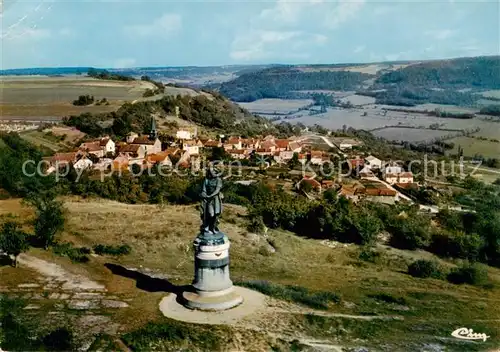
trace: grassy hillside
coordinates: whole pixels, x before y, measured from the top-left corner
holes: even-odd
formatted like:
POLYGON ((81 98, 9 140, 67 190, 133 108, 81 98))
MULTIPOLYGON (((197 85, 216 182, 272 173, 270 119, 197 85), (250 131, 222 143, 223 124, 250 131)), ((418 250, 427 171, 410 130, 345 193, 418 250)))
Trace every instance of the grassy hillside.
MULTIPOLYGON (((499 270, 490 268, 489 273, 497 286, 487 289, 465 285, 454 285, 441 280, 413 278, 405 273, 407 265, 415 259, 434 259, 446 267, 453 267, 455 263, 443 261, 426 252, 397 250, 379 246, 377 257, 371 261, 360 260, 360 247, 297 237, 287 232, 272 230, 265 236, 249 234, 245 229, 245 208, 227 205, 220 227, 231 238, 231 276, 236 283, 259 280, 254 287, 264 287, 259 282, 268 281, 275 286, 271 308, 234 325, 210 327, 177 322, 161 316, 158 309, 159 300, 168 293, 166 289, 154 290, 134 279, 110 271, 110 263, 128 268, 137 268, 148 275, 166 278, 175 286, 191 283, 193 267, 191 244, 199 226, 199 214, 193 206, 173 206, 127 205, 110 201, 67 198, 65 204, 69 221, 59 240, 90 248, 97 244, 116 245, 128 244, 132 249, 130 254, 118 257, 93 255, 87 263, 73 263, 68 259, 37 249, 29 251, 28 256, 56 264, 71 275, 78 274, 81 280, 88 278, 105 286, 108 295, 127 303, 128 307, 117 309, 69 309, 71 298, 54 298, 52 289, 33 288, 31 295, 16 286, 37 281, 40 274, 32 268, 22 264, 18 269, 2 266, 0 272, 7 280, 2 282, 2 290, 9 289, 11 295, 21 292, 27 299, 27 303, 44 307, 30 310, 29 320, 39 322, 34 331, 47 329, 46 315, 51 317, 51 328, 69 324, 81 337, 96 339, 88 334, 89 325, 95 332, 104 332, 94 344, 123 342, 134 350, 175 350, 183 347, 193 351, 246 350, 271 350, 291 351, 311 340, 332 346, 376 348, 385 351, 425 351, 432 345, 442 350, 459 351, 485 351, 498 345, 500 310, 499 270), (337 295, 337 303, 330 303, 326 310, 318 311, 294 300, 303 300, 306 290, 312 293, 323 292, 337 295), (470 342, 453 339, 449 334, 462 325, 491 336, 487 342, 470 342), (287 290, 286 285, 299 286, 294 291, 303 293, 296 298, 280 299, 287 290), (106 323, 94 327, 90 322, 99 320, 106 316, 106 323), (373 316, 387 318, 371 320, 373 316)), ((0 201, 0 214, 13 213, 21 216, 27 223, 33 215, 15 200, 0 201)))

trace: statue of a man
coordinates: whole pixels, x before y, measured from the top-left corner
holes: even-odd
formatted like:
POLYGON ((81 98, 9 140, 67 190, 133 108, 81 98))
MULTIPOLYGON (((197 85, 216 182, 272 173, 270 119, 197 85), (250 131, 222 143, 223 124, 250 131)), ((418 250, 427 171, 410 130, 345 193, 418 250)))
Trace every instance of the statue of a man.
POLYGON ((218 176, 217 171, 211 165, 207 170, 206 177, 203 182, 201 194, 201 217, 202 221, 201 232, 205 234, 216 234, 219 230, 217 226, 219 217, 222 211, 222 195, 221 191, 222 187, 222 179, 218 176))

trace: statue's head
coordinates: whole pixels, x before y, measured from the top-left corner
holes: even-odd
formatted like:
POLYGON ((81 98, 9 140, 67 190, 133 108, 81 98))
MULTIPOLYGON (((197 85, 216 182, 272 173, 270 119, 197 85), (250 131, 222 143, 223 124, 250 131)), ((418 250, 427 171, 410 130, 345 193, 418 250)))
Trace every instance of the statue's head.
POLYGON ((207 168, 206 173, 206 177, 211 179, 213 178, 220 177, 221 173, 221 172, 217 166, 215 164, 211 163, 210 163, 207 168))

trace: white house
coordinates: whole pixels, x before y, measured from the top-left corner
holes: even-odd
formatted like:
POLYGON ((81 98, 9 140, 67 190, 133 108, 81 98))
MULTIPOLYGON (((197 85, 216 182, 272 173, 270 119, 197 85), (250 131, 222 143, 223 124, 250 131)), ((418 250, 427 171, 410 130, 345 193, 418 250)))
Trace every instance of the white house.
POLYGON ((85 157, 83 157, 73 164, 73 167, 78 170, 87 169, 92 167, 93 163, 92 161, 85 157))
POLYGON ((116 147, 115 143, 112 139, 108 137, 105 137, 100 140, 100 145, 103 149, 104 155, 106 155, 109 153, 115 153, 115 149, 116 147))
POLYGON ((147 154, 155 154, 161 152, 161 148, 162 146, 161 142, 158 138, 152 139, 151 139, 147 136, 141 136, 143 137, 138 137, 133 140, 132 145, 138 145, 144 148, 147 154))
POLYGON ((389 184, 404 183, 413 183, 413 174, 410 172, 405 172, 401 167, 397 166, 389 166, 382 170, 383 179, 389 184))
POLYGON ((190 131, 186 130, 178 130, 176 133, 176 138, 179 139, 183 139, 188 140, 192 138, 192 135, 190 131))
POLYGON ((157 164, 161 166, 166 166, 170 167, 172 166, 172 162, 170 158, 171 152, 167 151, 165 151, 155 154, 148 155, 146 159, 146 161, 152 164, 157 164))
POLYGON ((182 146, 182 150, 186 151, 190 154, 188 155, 199 155, 201 147, 202 148, 203 148, 203 144, 201 141, 197 140, 188 140, 184 141, 182 146))
POLYGON ((248 153, 246 149, 232 149, 234 150, 229 150, 228 152, 234 160, 235 159, 245 159, 248 157, 248 153))
POLYGON ((310 160, 311 164, 316 165, 321 165, 323 162, 323 156, 321 151, 311 151, 311 158, 310 160))
POLYGON ((140 136, 138 134, 134 132, 130 132, 127 136, 126 140, 127 142, 127 143, 131 144, 134 140, 135 139, 140 136))
POLYGON ((382 161, 379 159, 371 155, 365 158, 365 159, 367 166, 371 169, 381 169, 382 167, 382 161))

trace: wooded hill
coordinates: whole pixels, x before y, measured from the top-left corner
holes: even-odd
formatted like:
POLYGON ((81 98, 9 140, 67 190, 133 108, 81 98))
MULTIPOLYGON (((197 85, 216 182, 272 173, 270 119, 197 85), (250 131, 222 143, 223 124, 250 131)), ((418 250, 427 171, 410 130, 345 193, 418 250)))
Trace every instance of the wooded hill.
POLYGON ((388 69, 380 70, 374 75, 352 71, 352 68, 364 65, 316 65, 296 67, 292 66, 270 68, 255 72, 246 73, 231 81, 223 83, 218 88, 220 92, 234 101, 243 102, 249 102, 264 98, 288 98, 307 97, 308 93, 296 91, 317 90, 336 90, 347 91, 356 90, 361 94, 375 97, 378 103, 409 106, 424 103, 450 104, 468 106, 473 106, 481 96, 473 93, 491 89, 500 89, 500 56, 495 56, 487 57, 465 58, 431 61, 413 64, 396 70, 388 69))
POLYGON ((241 102, 249 102, 264 98, 293 98, 296 91, 311 90, 355 90, 360 88, 363 81, 371 78, 371 75, 356 72, 338 71, 303 72, 292 66, 287 67, 279 67, 271 68, 255 72, 246 73, 233 80, 220 85, 220 93, 230 98, 231 100, 241 102))

